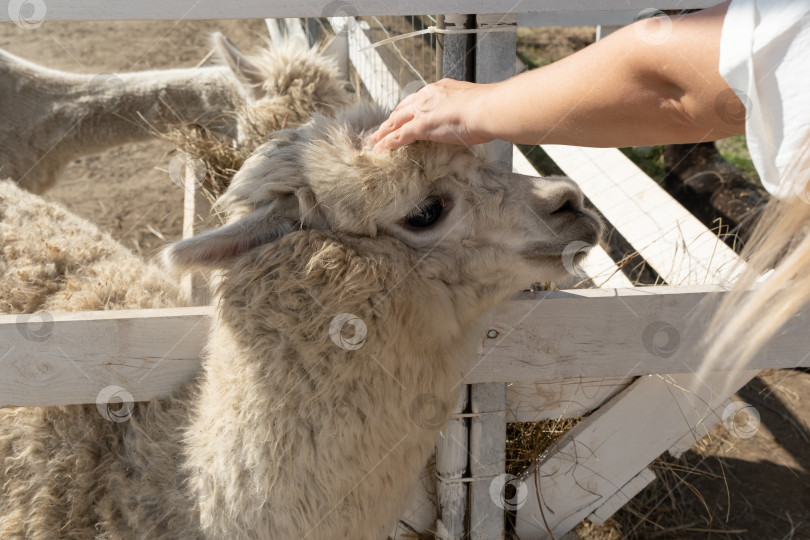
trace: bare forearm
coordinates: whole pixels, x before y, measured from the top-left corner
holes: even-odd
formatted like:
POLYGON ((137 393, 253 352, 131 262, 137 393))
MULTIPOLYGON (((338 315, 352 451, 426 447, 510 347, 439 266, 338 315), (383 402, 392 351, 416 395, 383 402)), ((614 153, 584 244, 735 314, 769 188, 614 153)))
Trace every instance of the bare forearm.
POLYGON ((580 52, 548 66, 524 74, 504 82, 483 87, 473 120, 485 136, 529 144, 543 143, 609 147, 692 142, 718 139, 744 131, 744 124, 728 121, 738 116, 723 114, 727 107, 741 106, 733 97, 718 71, 720 32, 725 5, 684 18, 640 23, 659 26, 655 40, 644 33, 644 28, 626 27, 580 52))
POLYGON ((638 22, 558 62, 500 83, 483 86, 444 79, 405 99, 372 138, 379 148, 391 149, 421 139, 460 144, 475 144, 495 139, 531 144, 543 143, 606 147, 695 142, 713 140, 744 132, 743 106, 718 72, 720 36, 727 3, 691 15, 638 22))

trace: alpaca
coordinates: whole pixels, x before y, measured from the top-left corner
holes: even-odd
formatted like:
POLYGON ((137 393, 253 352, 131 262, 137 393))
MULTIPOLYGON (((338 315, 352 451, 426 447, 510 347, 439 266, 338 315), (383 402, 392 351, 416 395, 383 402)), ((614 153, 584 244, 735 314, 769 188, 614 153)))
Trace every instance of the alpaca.
MULTIPOLYGON (((187 401, 177 398, 136 405, 127 424, 105 420, 95 405, 61 407, 0 409, 0 538, 148 538, 148 527, 132 528, 138 521, 130 516, 153 510, 151 527, 179 532, 193 530, 197 521, 188 504, 189 516, 182 516, 182 524, 167 523, 153 505, 173 503, 165 497, 165 473, 177 471, 182 453, 178 425, 187 401), (128 479, 132 470, 136 478, 128 479)), ((183 305, 178 287, 158 266, 146 263, 89 222, 18 187, 14 182, 0 180, 0 305, 0 313, 20 313, 173 307, 183 305)), ((171 482, 182 480, 172 475, 171 482)))
POLYGON ((224 226, 168 246, 164 259, 175 270, 208 269, 216 270, 215 313, 202 371, 171 399, 136 404, 127 423, 109 422, 86 406, 0 410, 0 458, 5 476, 0 497, 0 536, 43 538, 57 530, 76 538, 131 538, 384 539, 404 510, 408 496, 435 445, 440 426, 420 421, 419 403, 440 401, 451 410, 476 349, 482 313, 533 282, 553 280, 565 274, 561 253, 570 242, 596 243, 602 230, 599 220, 583 206, 582 192, 565 178, 535 178, 493 170, 478 152, 459 146, 420 142, 390 153, 368 150, 365 141, 387 115, 367 106, 340 112, 337 118, 319 115, 300 128, 277 132, 246 161, 219 204, 228 217, 224 226))
POLYGON ((148 139, 169 131, 176 125, 199 125, 226 143, 255 145, 254 141, 277 129, 302 124, 314 112, 329 113, 348 104, 348 95, 332 60, 298 41, 287 40, 254 56, 246 56, 218 32, 212 36, 215 55, 223 65, 217 66, 114 74, 83 75, 48 69, 0 50, 0 177, 8 177, 33 193, 43 193, 55 183, 61 171, 74 159, 123 144, 148 139))

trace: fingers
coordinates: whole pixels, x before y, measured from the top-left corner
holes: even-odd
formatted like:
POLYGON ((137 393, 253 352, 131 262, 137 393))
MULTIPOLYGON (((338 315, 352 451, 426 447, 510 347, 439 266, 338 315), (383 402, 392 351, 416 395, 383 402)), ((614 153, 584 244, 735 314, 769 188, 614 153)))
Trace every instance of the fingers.
POLYGON ((467 109, 464 105, 464 91, 469 88, 469 84, 451 80, 443 80, 426 86, 402 100, 389 117, 370 138, 376 150, 384 149, 391 150, 418 140, 429 140, 454 144, 474 144, 478 142, 469 132, 465 119, 467 109))
POLYGON ((414 116, 411 108, 406 106, 404 108, 401 103, 388 118, 371 137, 372 142, 377 147, 380 141, 403 127, 407 123, 413 120, 414 116))
POLYGON ((405 97, 394 110, 387 121, 383 123, 371 137, 375 149, 387 149, 392 150, 420 139, 424 137, 418 128, 422 122, 418 122, 428 111, 424 103, 436 101, 430 97, 435 92, 434 85, 429 85, 405 97), (415 121, 417 125, 412 125, 415 121))
POLYGON ((419 130, 417 126, 418 121, 414 120, 408 122, 395 131, 389 133, 379 140, 374 146, 374 150, 392 150, 424 138, 419 135, 419 130))

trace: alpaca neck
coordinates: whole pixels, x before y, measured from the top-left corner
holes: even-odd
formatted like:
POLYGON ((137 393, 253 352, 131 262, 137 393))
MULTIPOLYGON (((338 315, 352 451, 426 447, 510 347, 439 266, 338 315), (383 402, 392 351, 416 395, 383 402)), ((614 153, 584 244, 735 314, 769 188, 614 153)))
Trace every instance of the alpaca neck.
POLYGON ((236 84, 229 69, 224 67, 197 68, 131 73, 109 76, 94 76, 72 91, 71 101, 61 104, 69 117, 78 118, 76 139, 72 143, 77 150, 84 151, 93 148, 105 148, 154 137, 155 132, 165 132, 170 126, 185 123, 195 123, 210 129, 216 133, 234 138, 236 133, 234 115, 241 105, 236 84))
POLYGON ((4 103, 0 133, 4 148, 0 152, 4 167, 0 174, 10 177, 31 191, 42 192, 54 182, 62 168, 74 159, 123 144, 154 138, 156 132, 165 132, 172 123, 198 123, 218 133, 234 138, 237 131, 234 119, 218 111, 236 111, 243 100, 238 85, 227 67, 211 67, 115 74, 82 75, 46 69, 3 52, 0 56, 0 96, 4 103))
POLYGON ((242 529, 267 530, 266 538, 299 538, 313 532, 308 538, 381 538, 404 510, 408 495, 435 446, 438 430, 457 399, 464 363, 471 358, 476 344, 467 330, 451 325, 453 301, 432 295, 416 298, 417 285, 402 284, 391 290, 385 266, 357 256, 314 231, 304 231, 248 256, 224 278, 197 408, 188 433, 189 467, 206 473, 196 479, 198 488, 208 494, 200 506, 201 520, 212 536, 242 529), (339 339, 345 333, 331 329, 337 315, 350 312, 363 322, 366 338, 359 348, 339 339), (429 313, 435 324, 413 327, 419 305, 429 313), (315 254, 328 254, 321 265, 315 254), (276 259, 273 265, 261 262, 266 259, 276 259))

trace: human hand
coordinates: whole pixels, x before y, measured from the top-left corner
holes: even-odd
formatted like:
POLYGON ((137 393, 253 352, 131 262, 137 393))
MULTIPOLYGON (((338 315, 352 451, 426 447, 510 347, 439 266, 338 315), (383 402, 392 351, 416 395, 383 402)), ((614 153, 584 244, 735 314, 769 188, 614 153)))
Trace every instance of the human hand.
POLYGON ((484 135, 477 119, 482 111, 481 100, 487 85, 482 85, 448 79, 444 79, 427 86, 408 96, 399 104, 389 117, 371 137, 374 148, 391 150, 418 140, 425 140, 462 145, 478 144, 488 142, 494 138, 484 135))

